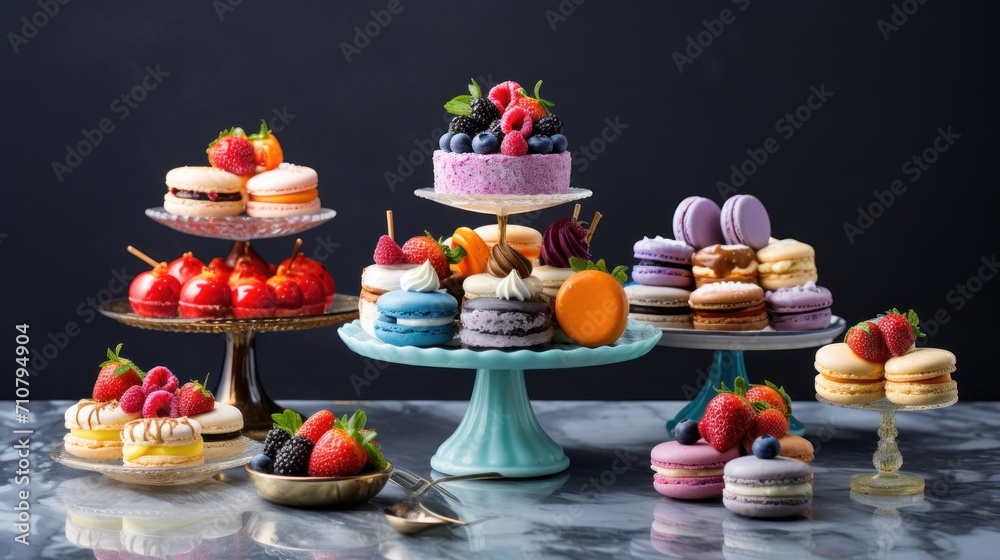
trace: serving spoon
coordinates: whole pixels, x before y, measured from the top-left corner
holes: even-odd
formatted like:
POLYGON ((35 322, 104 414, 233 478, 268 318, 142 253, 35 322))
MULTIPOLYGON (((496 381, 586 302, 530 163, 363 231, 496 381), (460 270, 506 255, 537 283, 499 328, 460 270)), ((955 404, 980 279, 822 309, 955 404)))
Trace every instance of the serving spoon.
MULTIPOLYGON (((438 507, 442 513, 432 511, 419 501, 408 500, 385 507, 383 511, 386 519, 392 527, 403 534, 414 535, 441 526, 454 525, 467 526, 468 522, 461 520, 453 510, 442 505, 438 507)), ((429 482, 418 491, 417 497, 431 488, 445 482, 463 480, 503 479, 503 475, 497 472, 490 472, 464 475, 446 476, 429 482)))

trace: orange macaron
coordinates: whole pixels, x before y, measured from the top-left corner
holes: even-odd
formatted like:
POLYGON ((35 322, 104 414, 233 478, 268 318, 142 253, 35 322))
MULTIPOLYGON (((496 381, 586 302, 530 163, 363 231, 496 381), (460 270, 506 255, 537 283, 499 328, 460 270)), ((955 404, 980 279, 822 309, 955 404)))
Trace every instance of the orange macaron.
POLYGON ((816 352, 814 367, 819 373, 815 379, 815 390, 819 396, 830 401, 845 404, 869 404, 882 398, 885 394, 884 368, 882 363, 868 361, 858 356, 844 343, 834 343, 822 347, 816 352))
POLYGON ((949 402, 958 398, 957 382, 953 380, 951 375, 956 369, 956 356, 949 351, 935 348, 921 348, 912 350, 901 356, 890 358, 885 364, 885 392, 888 400, 901 405, 931 405, 949 402))
POLYGON ((612 344, 621 337, 627 326, 629 303, 626 293, 620 282, 608 273, 596 270, 586 270, 576 273, 565 280, 556 295, 555 302, 555 312, 558 323, 564 334, 577 344, 589 347, 595 347, 612 344))

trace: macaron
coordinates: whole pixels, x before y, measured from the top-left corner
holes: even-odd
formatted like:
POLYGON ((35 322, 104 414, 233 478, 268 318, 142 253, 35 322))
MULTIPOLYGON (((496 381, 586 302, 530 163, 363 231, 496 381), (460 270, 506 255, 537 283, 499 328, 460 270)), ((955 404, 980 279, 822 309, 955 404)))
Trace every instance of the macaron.
POLYGON ((718 204, 710 199, 698 196, 691 196, 682 200, 675 210, 672 221, 672 227, 675 239, 682 241, 696 249, 700 249, 715 244, 720 244, 724 242, 721 226, 721 210, 718 204))
POLYGON ((721 550, 724 560, 795 560, 822 557, 827 550, 824 544, 819 544, 821 552, 817 551, 817 545, 813 537, 813 525, 808 510, 797 519, 755 519, 728 513, 722 523, 723 546, 721 550))
MULTIPOLYGON (((491 275, 487 273, 483 273, 470 276, 465 279, 462 286, 465 294, 465 301, 479 297, 495 297, 497 287, 504 278, 491 275)), ((533 275, 522 279, 522 280, 534 296, 540 294, 543 290, 543 284, 541 280, 533 275)))
POLYGON ((225 458, 238 455, 245 450, 245 441, 241 434, 244 424, 243 416, 240 410, 226 403, 216 402, 213 410, 190 416, 201 425, 201 432, 204 444, 203 451, 205 460, 211 460, 225 458))
POLYGON ((803 285, 810 281, 814 283, 819 279, 815 263, 815 251, 812 246, 794 239, 783 239, 768 244, 756 252, 758 264, 759 282, 764 289, 773 290, 803 285))
POLYGON ((236 175, 223 170, 207 166, 176 167, 167 172, 165 180, 168 191, 164 197, 164 209, 171 214, 195 217, 215 217, 236 216, 243 212, 247 196, 246 191, 247 177, 236 175))
POLYGON ((690 288, 694 286, 694 281, 691 269, 691 259, 695 249, 684 242, 657 236, 653 238, 645 237, 634 244, 633 249, 634 257, 641 260, 633 267, 632 276, 635 281, 641 284, 657 286, 670 286, 682 288, 690 288))
POLYGON ((946 350, 934 348, 918 348, 903 355, 890 358, 885 364, 885 392, 887 400, 902 405, 933 405, 952 401, 958 398, 957 382, 952 379, 951 375, 956 369, 956 358, 954 354, 946 350))
POLYGON ((780 444, 781 448, 779 456, 786 457, 810 464, 814 458, 814 446, 809 440, 792 434, 787 434, 778 440, 780 444))
POLYGON ((72 455, 88 459, 103 460, 122 458, 122 444, 121 431, 127 423, 140 417, 139 413, 128 414, 122 410, 117 400, 105 401, 97 401, 90 399, 83 399, 67 409, 64 415, 64 426, 71 431, 63 437, 66 451, 72 455))
POLYGON ((729 510, 739 515, 758 518, 786 517, 802 513, 812 505, 812 473, 809 466, 800 461, 780 456, 769 459, 764 459, 751 455, 732 460, 725 465, 724 472, 725 487, 723 491, 723 505, 729 510))
POLYGON ((814 367, 819 373, 815 379, 815 389, 818 395, 830 401, 845 404, 868 404, 876 401, 885 396, 884 368, 882 363, 871 362, 857 356, 846 343, 835 343, 823 346, 816 352, 814 367))
POLYGON ((477 297, 466 301, 461 308, 459 337, 464 346, 479 348, 521 348, 549 345, 553 336, 553 325, 551 319, 551 307, 539 298, 524 301, 503 299, 495 297, 477 297))
MULTIPOLYGON (((530 261, 537 263, 541 250, 543 239, 541 232, 531 227, 509 224, 506 227, 506 242, 530 261)), ((474 230, 482 239, 490 249, 499 242, 499 231, 497 223, 478 227, 474 230)))
POLYGON ((381 295, 377 302, 378 317, 373 326, 376 338, 396 346, 416 346, 423 347, 441 345, 449 342, 454 338, 456 331, 454 323, 458 308, 458 304, 454 297, 446 293, 436 291, 424 292, 397 290, 381 295))
POLYGON ((597 347, 611 344, 619 339, 627 327, 629 304, 625 290, 619 282, 608 273, 596 270, 585 270, 574 274, 565 281, 557 294, 554 307, 558 323, 564 334, 577 344, 589 347, 597 347))
POLYGON ((771 326, 775 331, 795 331, 820 329, 830 326, 832 299, 832 295, 828 289, 816 285, 811 280, 803 285, 765 292, 765 307, 768 314, 771 326))
POLYGON ((113 515, 98 515, 92 514, 87 511, 78 511, 66 510, 65 534, 66 539, 76 547, 95 551, 95 558, 100 558, 106 550, 108 558, 118 558, 117 551, 121 548, 120 535, 122 527, 122 517, 113 515))
MULTIPOLYGON (((683 508, 677 501, 660 499, 653 510, 653 521, 650 528, 650 544, 653 550, 669 558, 681 558, 687 560, 717 559, 717 553, 722 544, 721 531, 721 521, 729 514, 723 509, 710 502, 702 504, 689 504, 683 508)), ((650 558, 650 552, 646 549, 638 549, 633 547, 631 558, 650 558)))
POLYGON ((122 430, 123 452, 124 466, 139 467, 176 467, 196 465, 204 463, 203 442, 201 434, 201 425, 195 420, 185 417, 177 418, 158 417, 136 419, 126 424, 122 430))
POLYGON ((693 291, 688 301, 693 311, 693 323, 695 329, 706 330, 729 330, 736 331, 759 330, 767 326, 768 321, 764 306, 764 292, 758 285, 747 283, 729 281, 707 284, 693 291))
POLYGON ((661 494, 672 498, 689 500, 710 498, 720 496, 724 487, 723 470, 728 462, 739 457, 738 448, 733 448, 725 452, 719 452, 702 438, 692 445, 683 445, 676 441, 665 442, 654 447, 651 452, 651 467, 654 472, 654 489, 661 494))
POLYGON ((360 294, 359 305, 359 318, 362 329, 374 338, 374 322, 378 319, 377 302, 380 296, 388 292, 401 289, 400 278, 407 272, 418 266, 414 264, 398 264, 396 265, 371 265, 363 269, 361 279, 362 290, 360 294))
POLYGON ((246 188, 249 198, 246 204, 247 214, 252 217, 271 218, 303 215, 315 213, 321 208, 321 202, 318 196, 318 173, 309 167, 283 162, 275 169, 254 175, 246 182, 246 188))
POLYGON ((648 324, 660 328, 680 328, 689 329, 693 328, 691 307, 689 306, 690 290, 665 286, 650 286, 639 284, 630 284, 624 287, 629 304, 629 318, 634 321, 648 324))
POLYGON ((771 234, 771 226, 768 214, 762 202, 752 195, 741 194, 730 197, 724 204, 721 210, 721 225, 725 243, 746 245, 755 250, 759 250, 765 247, 769 242, 771 234))
POLYGON ((566 280, 576 272, 571 268, 563 268, 546 265, 533 267, 531 276, 541 282, 541 289, 540 294, 543 300, 548 303, 553 304, 559 289, 566 280))
POLYGON ((696 288, 709 283, 726 281, 756 283, 758 276, 758 265, 755 251, 745 245, 726 245, 716 244, 701 249, 692 255, 692 270, 696 288))

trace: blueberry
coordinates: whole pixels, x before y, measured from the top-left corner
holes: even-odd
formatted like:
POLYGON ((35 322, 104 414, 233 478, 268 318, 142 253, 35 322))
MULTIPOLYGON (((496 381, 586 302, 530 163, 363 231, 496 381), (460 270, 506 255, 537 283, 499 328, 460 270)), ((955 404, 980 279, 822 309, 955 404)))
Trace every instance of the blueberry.
POLYGON ((753 442, 752 447, 753 454, 757 457, 763 459, 772 459, 779 455, 781 448, 780 441, 769 434, 765 434, 760 436, 753 442))
POLYGON ((497 137, 491 133, 487 132, 481 132, 475 136, 472 141, 472 150, 478 154, 487 154, 499 152, 500 143, 497 137))
POLYGON ((532 136, 528 138, 529 151, 532 153, 546 154, 553 151, 553 142, 550 137, 538 135, 536 136, 532 136))
POLYGON ((468 134, 462 133, 456 133, 450 140, 450 147, 452 152, 461 153, 467 153, 472 152, 472 139, 468 134))
POLYGON ((450 132, 446 132, 439 140, 439 147, 441 151, 447 152, 451 152, 450 143, 455 133, 450 132))
POLYGON ((672 433, 675 440, 682 445, 691 445, 697 442, 700 438, 697 422, 690 419, 683 419, 673 427, 672 433))
POLYGON ((550 137, 552 144, 552 153, 561 153, 567 150, 568 146, 568 141, 566 137, 562 134, 555 134, 550 137))
POLYGON ((272 468, 272 462, 271 458, 263 454, 258 454, 252 458, 250 465, 252 469, 261 472, 270 473, 272 468))

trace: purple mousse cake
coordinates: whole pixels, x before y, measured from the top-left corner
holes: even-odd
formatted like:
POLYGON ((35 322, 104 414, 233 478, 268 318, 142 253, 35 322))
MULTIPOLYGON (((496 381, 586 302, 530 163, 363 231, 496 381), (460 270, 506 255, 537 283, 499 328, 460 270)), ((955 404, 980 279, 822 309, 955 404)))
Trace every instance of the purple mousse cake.
POLYGON ((453 116, 448 130, 439 140, 439 150, 433 153, 434 189, 439 193, 470 195, 542 195, 569 193, 572 161, 562 123, 549 109, 555 104, 540 97, 541 80, 536 83, 533 96, 516 82, 508 81, 495 85, 485 97, 479 84, 473 79, 467 95, 457 96, 443 106, 453 116))

